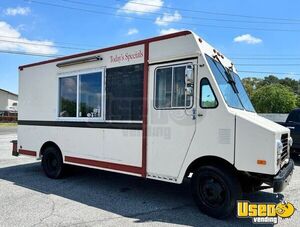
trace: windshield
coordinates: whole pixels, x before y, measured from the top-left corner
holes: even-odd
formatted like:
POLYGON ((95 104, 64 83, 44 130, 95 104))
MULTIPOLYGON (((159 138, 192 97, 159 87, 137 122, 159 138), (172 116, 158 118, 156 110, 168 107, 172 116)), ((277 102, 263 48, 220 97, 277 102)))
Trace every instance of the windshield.
POLYGON ((226 73, 226 69, 218 62, 214 60, 210 57, 206 55, 207 60, 217 82, 223 96, 228 106, 239 109, 246 110, 251 112, 255 112, 255 110, 251 102, 241 81, 238 75, 235 73, 231 71, 230 72, 233 81, 230 81, 226 73))

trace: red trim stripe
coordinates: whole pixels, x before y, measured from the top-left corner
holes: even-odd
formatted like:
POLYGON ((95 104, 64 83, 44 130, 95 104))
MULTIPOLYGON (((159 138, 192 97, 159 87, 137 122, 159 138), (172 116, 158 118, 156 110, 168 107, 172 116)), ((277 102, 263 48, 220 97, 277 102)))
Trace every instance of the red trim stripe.
POLYGON ((147 119, 148 113, 147 115, 148 107, 148 84, 149 64, 148 62, 149 58, 149 42, 146 42, 144 46, 145 50, 144 51, 144 73, 143 92, 143 115, 142 134, 142 177, 146 177, 147 171, 147 119))
POLYGON ((87 159, 75 157, 65 156, 65 161, 79 164, 97 167, 108 169, 116 170, 126 172, 138 174, 142 174, 142 169, 143 168, 134 166, 119 164, 115 163, 111 163, 102 161, 94 160, 87 159))
POLYGON ((20 149, 19 149, 18 153, 23 155, 36 156, 37 154, 37 152, 28 150, 20 149))
POLYGON ((49 60, 26 65, 19 66, 19 70, 23 70, 25 68, 31 67, 44 64, 66 60, 90 55, 97 54, 109 51, 133 46, 140 45, 148 43, 177 37, 191 34, 191 32, 189 31, 182 31, 177 33, 169 34, 165 35, 151 38, 134 42, 119 45, 111 47, 81 53, 67 56, 49 60))

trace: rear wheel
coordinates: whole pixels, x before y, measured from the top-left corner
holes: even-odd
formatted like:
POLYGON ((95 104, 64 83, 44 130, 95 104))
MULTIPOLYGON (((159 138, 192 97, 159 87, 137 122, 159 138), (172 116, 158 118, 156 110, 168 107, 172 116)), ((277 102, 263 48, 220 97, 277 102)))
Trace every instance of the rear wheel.
POLYGON ((42 160, 42 166, 44 171, 46 175, 50 178, 56 179, 62 177, 64 172, 64 166, 62 157, 61 153, 59 149, 54 147, 46 147, 43 153, 42 160))
POLYGON ((236 201, 241 198, 242 193, 240 184, 235 174, 231 171, 225 168, 207 165, 199 168, 194 172, 192 179, 192 193, 195 201, 201 211, 206 214, 213 217, 222 219, 227 217, 231 215, 235 209, 236 205, 236 201))

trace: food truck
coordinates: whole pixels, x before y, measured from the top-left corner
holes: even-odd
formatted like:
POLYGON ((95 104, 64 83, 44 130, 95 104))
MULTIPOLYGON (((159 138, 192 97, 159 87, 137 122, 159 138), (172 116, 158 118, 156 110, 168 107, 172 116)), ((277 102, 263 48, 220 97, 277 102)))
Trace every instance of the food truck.
POLYGON ((49 178, 58 178, 63 176, 66 164, 75 165, 133 175, 139 177, 179 184, 186 178, 190 178, 193 196, 201 211, 216 218, 223 218, 229 216, 235 208, 237 200, 241 198, 243 192, 272 188, 274 192, 281 192, 290 181, 294 166, 289 153, 292 142, 289 129, 259 116, 255 111, 232 61, 191 31, 183 31, 157 37, 26 65, 19 66, 19 101, 18 140, 15 146, 14 155, 27 155, 41 160, 43 170, 49 178))

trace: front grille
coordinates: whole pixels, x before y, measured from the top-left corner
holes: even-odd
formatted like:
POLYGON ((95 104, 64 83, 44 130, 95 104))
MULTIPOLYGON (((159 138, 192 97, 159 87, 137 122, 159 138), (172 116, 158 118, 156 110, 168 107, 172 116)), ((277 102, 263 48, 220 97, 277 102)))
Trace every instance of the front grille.
POLYGON ((281 162, 285 161, 285 160, 288 156, 288 145, 289 147, 288 140, 288 134, 282 134, 281 139, 281 141, 283 145, 283 151, 281 155, 281 162))

